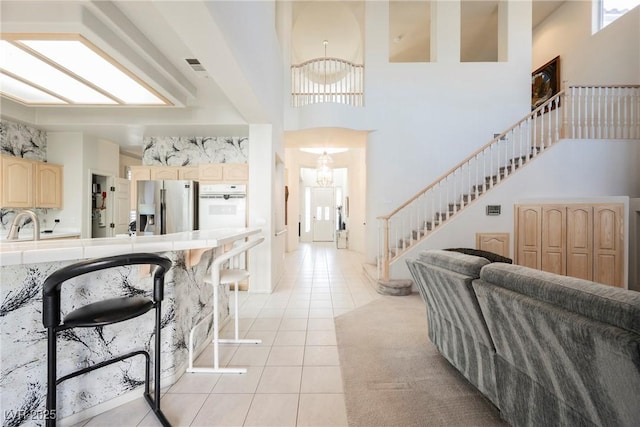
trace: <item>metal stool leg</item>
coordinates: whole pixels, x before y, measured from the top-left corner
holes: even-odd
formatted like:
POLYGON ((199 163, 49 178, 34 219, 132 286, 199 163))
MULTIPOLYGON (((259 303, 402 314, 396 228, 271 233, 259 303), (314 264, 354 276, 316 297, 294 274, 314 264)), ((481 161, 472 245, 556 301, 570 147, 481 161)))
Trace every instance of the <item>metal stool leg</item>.
POLYGON ((235 297, 234 307, 235 311, 234 316, 234 324, 235 328, 234 335, 235 339, 220 339, 218 342, 228 344, 258 344, 262 343, 262 339, 239 339, 239 322, 238 293, 239 283, 234 281, 234 299, 235 297))
MULTIPOLYGON (((214 364, 213 368, 209 367, 192 367, 192 362, 190 359, 190 368, 187 369, 188 372, 211 373, 224 373, 243 374, 247 372, 247 368, 221 368, 219 365, 219 344, 221 341, 219 337, 219 311, 218 304, 219 298, 218 281, 212 282, 213 288, 213 297, 214 302, 213 313, 214 318, 213 322, 214 336, 213 340, 214 356, 214 364)), ((191 339, 190 340, 190 349, 192 348, 191 339)), ((192 333, 193 335, 193 328, 192 333)))

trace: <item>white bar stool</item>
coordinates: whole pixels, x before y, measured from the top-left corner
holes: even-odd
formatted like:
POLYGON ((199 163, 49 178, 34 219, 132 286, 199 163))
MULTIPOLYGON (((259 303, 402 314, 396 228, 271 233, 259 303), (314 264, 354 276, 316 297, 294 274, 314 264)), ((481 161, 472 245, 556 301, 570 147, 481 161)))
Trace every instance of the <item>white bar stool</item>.
POLYGON ((233 268, 238 266, 231 265, 238 256, 264 241, 264 237, 261 237, 244 243, 233 248, 214 259, 211 269, 211 279, 204 282, 213 285, 213 312, 198 322, 191 330, 189 337, 189 365, 186 372, 215 373, 228 373, 243 374, 247 372, 246 368, 221 368, 219 365, 219 343, 246 344, 258 344, 262 342, 260 339, 239 339, 239 326, 238 293, 239 283, 250 275, 247 269, 233 268), (214 336, 213 340, 214 352, 214 367, 193 367, 194 358, 193 351, 193 338, 195 329, 212 315, 213 321, 214 336), (234 285, 234 339, 219 339, 219 310, 218 306, 219 296, 219 285, 230 285, 234 285), (231 262, 229 268, 221 269, 221 265, 227 261, 231 262))

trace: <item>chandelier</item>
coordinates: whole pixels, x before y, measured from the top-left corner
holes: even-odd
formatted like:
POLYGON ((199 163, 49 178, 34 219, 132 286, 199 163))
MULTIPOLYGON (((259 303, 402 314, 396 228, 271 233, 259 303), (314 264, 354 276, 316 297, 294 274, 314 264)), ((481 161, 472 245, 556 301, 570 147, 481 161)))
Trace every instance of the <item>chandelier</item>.
POLYGON ((318 157, 317 162, 316 175, 317 173, 317 183, 319 186, 326 187, 333 185, 333 171, 330 165, 334 161, 325 151, 322 155, 318 157))

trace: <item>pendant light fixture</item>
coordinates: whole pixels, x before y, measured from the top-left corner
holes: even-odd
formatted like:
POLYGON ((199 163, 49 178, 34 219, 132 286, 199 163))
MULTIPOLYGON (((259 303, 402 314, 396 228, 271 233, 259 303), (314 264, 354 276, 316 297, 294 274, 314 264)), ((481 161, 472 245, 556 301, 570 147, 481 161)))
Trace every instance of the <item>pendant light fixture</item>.
POLYGON ((331 166, 330 166, 333 160, 325 150, 323 154, 318 157, 317 162, 316 175, 317 173, 317 184, 322 187, 327 187, 333 185, 333 170, 331 166))

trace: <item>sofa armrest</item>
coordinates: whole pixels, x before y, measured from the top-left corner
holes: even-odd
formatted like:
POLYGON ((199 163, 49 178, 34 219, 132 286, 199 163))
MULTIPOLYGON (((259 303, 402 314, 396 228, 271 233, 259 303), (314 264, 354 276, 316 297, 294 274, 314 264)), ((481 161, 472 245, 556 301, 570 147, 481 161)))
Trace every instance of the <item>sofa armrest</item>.
POLYGON ((479 278, 481 269, 490 262, 485 258, 454 252, 444 250, 432 249, 422 251, 419 256, 419 260, 425 263, 458 273, 473 278, 479 278))

